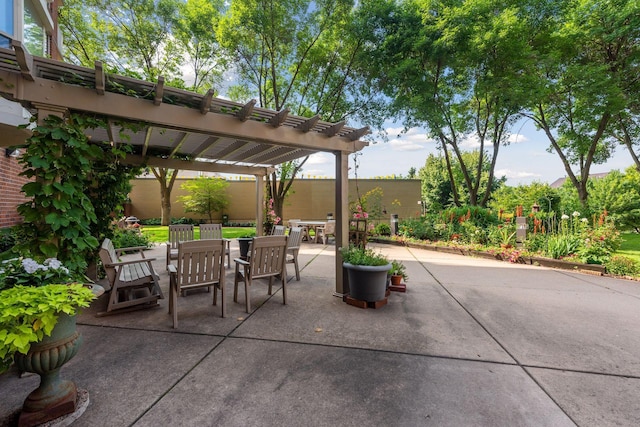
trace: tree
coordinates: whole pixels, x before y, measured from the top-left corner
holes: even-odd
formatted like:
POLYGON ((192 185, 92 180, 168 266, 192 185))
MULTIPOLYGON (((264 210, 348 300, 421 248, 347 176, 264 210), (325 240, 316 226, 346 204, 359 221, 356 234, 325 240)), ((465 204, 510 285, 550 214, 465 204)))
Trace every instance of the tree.
POLYGON ((361 12, 369 14, 369 39, 362 56, 369 58, 369 66, 365 72, 369 79, 390 98, 389 107, 392 114, 403 121, 406 128, 425 126, 438 141, 444 157, 454 204, 461 205, 462 187, 468 196, 469 204, 485 206, 489 200, 499 148, 508 142, 508 127, 514 122, 524 100, 519 95, 526 92, 527 81, 522 79, 523 71, 529 51, 527 36, 529 23, 514 1, 423 1, 415 0, 398 3, 391 1, 371 1, 361 12), (483 154, 473 166, 465 164, 462 146, 469 142, 475 142, 483 154), (488 185, 482 187, 481 180, 484 162, 488 162, 488 185), (460 166, 462 180, 458 182, 453 175, 454 159, 460 166))
MULTIPOLYGON (((471 197, 462 183, 465 179, 462 164, 466 165, 471 173, 476 173, 478 164, 482 163, 482 170, 479 178, 473 177, 473 180, 479 182, 479 191, 486 193, 486 187, 489 183, 490 166, 489 162, 481 161, 480 151, 461 152, 462 163, 454 159, 450 160, 449 172, 444 166, 447 160, 442 156, 429 155, 424 167, 420 170, 419 175, 421 179, 422 195, 429 210, 434 211, 453 206, 462 206, 471 205, 471 197), (458 197, 454 198, 454 188, 459 188, 458 197)), ((506 180, 505 176, 498 179, 493 179, 491 183, 492 187, 489 192, 492 193, 501 187, 506 180)))
POLYGON ((188 181, 180 185, 182 189, 190 193, 177 199, 184 204, 185 212, 190 212, 207 215, 210 223, 213 221, 213 213, 220 211, 227 207, 229 203, 226 193, 226 189, 229 184, 224 178, 201 177, 188 181))
MULTIPOLYGON (((220 22, 217 37, 224 50, 234 61, 239 83, 228 91, 239 101, 248 101, 240 97, 257 97, 259 106, 280 111, 286 108, 296 115, 307 117, 318 115, 327 121, 340 121, 353 114, 365 103, 369 95, 354 78, 355 56, 362 46, 351 20, 353 0, 236 0, 231 2, 227 12, 220 22)), ((307 159, 302 159, 283 163, 267 179, 267 195, 274 200, 274 210, 282 218, 284 201, 293 181, 300 172, 307 159)))
POLYGON ((630 167, 623 173, 616 170, 612 171, 602 178, 594 179, 590 179, 588 187, 590 196, 589 198, 590 215, 598 215, 606 211, 613 220, 618 230, 635 230, 636 232, 640 230, 640 173, 634 167, 630 167))
MULTIPOLYGON (((223 3, 217 0, 190 0, 183 2, 176 0, 66 0, 60 11, 60 23, 65 36, 66 59, 92 68, 96 60, 102 61, 108 71, 154 82, 162 75, 167 85, 180 88, 189 88, 195 91, 207 90, 221 75, 223 62, 220 58, 218 45, 215 36, 215 28, 223 3), (193 85, 187 85, 180 69, 183 64, 191 66, 193 85)), ((161 225, 169 225, 171 217, 171 193, 179 170, 156 167, 151 169, 161 188, 161 225)), ((165 157, 173 153, 163 152, 153 154, 165 157)))
POLYGON ((557 153, 584 209, 588 208, 588 179, 592 164, 603 163, 608 159, 615 144, 612 127, 617 119, 620 134, 624 139, 625 127, 633 98, 628 97, 629 79, 637 81, 637 61, 640 36, 638 25, 640 6, 637 2, 618 0, 604 2, 596 0, 568 0, 555 4, 548 28, 538 34, 535 58, 529 69, 532 78, 538 78, 537 88, 534 92, 537 96, 526 116, 534 120, 537 126, 544 131, 551 144, 551 149, 557 153), (577 166, 577 171, 572 170, 572 166, 577 166))

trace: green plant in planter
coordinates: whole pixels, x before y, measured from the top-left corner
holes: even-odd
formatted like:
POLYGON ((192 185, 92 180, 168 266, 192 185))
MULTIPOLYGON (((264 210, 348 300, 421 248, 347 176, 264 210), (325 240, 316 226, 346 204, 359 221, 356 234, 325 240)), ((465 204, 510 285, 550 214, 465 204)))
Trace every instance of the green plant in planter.
POLYGON ((366 249, 355 245, 351 245, 346 248, 339 248, 344 262, 352 265, 375 266, 383 266, 389 264, 388 258, 384 255, 371 249, 366 249))
POLYGON ((253 230, 245 232, 238 236, 238 238, 252 238, 256 236, 256 234, 255 230, 253 230))
POLYGON ((356 300, 371 302, 380 301, 385 298, 387 278, 387 274, 392 266, 387 257, 384 255, 371 249, 366 249, 359 246, 351 245, 347 248, 339 248, 343 259, 343 267, 347 273, 349 292, 350 297, 356 300))
POLYGON ((80 284, 50 284, 36 287, 18 285, 0 292, 0 372, 5 371, 12 363, 14 354, 18 352, 25 354, 29 351, 31 344, 35 343, 50 335, 58 320, 58 316, 62 313, 70 315, 76 315, 79 308, 88 306, 95 297, 92 291, 80 284))
POLYGON ((408 281, 408 276, 406 272, 406 266, 400 261, 396 260, 392 260, 392 267, 389 273, 393 276, 401 276, 404 281, 408 281))

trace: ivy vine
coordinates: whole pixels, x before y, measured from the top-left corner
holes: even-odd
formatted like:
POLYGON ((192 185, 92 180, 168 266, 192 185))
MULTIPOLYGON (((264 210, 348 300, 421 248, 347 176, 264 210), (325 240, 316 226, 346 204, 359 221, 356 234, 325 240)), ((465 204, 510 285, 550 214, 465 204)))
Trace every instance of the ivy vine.
POLYGON ((119 161, 127 152, 126 146, 117 147, 109 143, 90 143, 83 130, 107 127, 107 122, 102 118, 88 115, 72 114, 66 120, 52 115, 44 119, 44 123, 33 130, 33 135, 27 140, 26 151, 20 160, 24 167, 22 175, 33 180, 22 187, 23 194, 31 200, 17 207, 24 220, 21 230, 22 237, 16 248, 20 254, 38 258, 56 257, 75 272, 84 272, 88 264, 95 259, 95 252, 101 239, 110 233, 111 214, 119 209, 130 189, 128 182, 140 169, 120 165, 119 161))

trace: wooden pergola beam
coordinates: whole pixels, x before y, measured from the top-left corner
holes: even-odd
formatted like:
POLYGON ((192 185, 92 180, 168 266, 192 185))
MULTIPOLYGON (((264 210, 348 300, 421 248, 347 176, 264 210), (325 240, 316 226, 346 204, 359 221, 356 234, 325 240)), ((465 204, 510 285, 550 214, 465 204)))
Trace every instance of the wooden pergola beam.
POLYGON ((320 115, 316 115, 312 117, 296 126, 296 130, 297 129, 305 133, 311 131, 320 119, 320 115))
POLYGON ((214 91, 213 89, 209 89, 206 94, 206 95, 203 96, 200 109, 201 114, 205 114, 210 111, 211 106, 213 99, 214 91))
POLYGON ((14 48, 16 55, 16 60, 20 68, 21 74, 24 78, 30 81, 34 81, 35 78, 33 74, 33 57, 26 50, 21 42, 16 40, 12 40, 10 45, 14 48))
MULTIPOLYGON (((238 116, 212 112, 202 115, 196 110, 174 105, 163 103, 157 106, 149 100, 131 97, 123 94, 107 92, 103 95, 97 95, 94 89, 69 84, 35 77, 33 81, 21 79, 14 73, 0 71, 0 78, 5 84, 4 92, 6 87, 13 84, 11 92, 17 100, 35 103, 50 104, 52 100, 70 110, 99 114, 136 122, 144 122, 153 126, 189 132, 194 132, 235 139, 239 139, 317 151, 332 152, 338 151, 357 152, 369 144, 364 141, 350 141, 345 138, 325 138, 338 132, 344 126, 344 122, 336 123, 322 133, 316 132, 302 133, 295 129, 285 126, 275 128, 265 123, 254 120, 240 121, 238 116)), ((252 105, 251 101, 245 107, 252 105)))
POLYGON ((240 110, 236 113, 236 117, 242 122, 244 122, 248 120, 252 113, 255 105, 258 102, 254 99, 253 99, 243 106, 241 110, 240 110))
POLYGON ((96 93, 99 95, 104 95, 105 91, 105 75, 102 62, 98 61, 95 61, 95 79, 96 93))
POLYGON ((243 166, 202 161, 159 158, 157 157, 128 154, 122 161, 123 164, 138 166, 144 165, 154 167, 159 167, 180 170, 189 170, 211 172, 245 175, 249 175, 264 176, 273 172, 274 168, 270 168, 266 167, 260 168, 253 166, 243 166))
POLYGON ((158 79, 157 83, 155 87, 154 101, 153 102, 156 106, 161 104, 163 99, 165 78, 163 76, 159 76, 158 79))
POLYGON ((285 108, 272 116, 273 117, 269 120, 269 124, 275 128, 279 127, 285 122, 290 110, 289 108, 285 108))
POLYGON ((336 136, 345 125, 345 121, 341 121, 341 122, 336 123, 329 127, 323 130, 324 134, 330 137, 336 136))

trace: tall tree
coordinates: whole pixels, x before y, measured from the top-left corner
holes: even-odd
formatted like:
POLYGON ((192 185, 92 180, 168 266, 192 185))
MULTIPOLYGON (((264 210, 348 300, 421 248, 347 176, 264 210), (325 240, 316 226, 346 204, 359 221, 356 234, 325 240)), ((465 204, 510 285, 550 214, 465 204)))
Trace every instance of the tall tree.
MULTIPOLYGON (((191 89, 197 91, 205 91, 221 76, 220 63, 215 36, 215 28, 223 3, 218 0, 188 0, 184 2, 177 0, 66 0, 60 14, 60 22, 65 35, 66 57, 70 61, 92 67, 96 60, 103 61, 108 71, 155 82, 161 75, 169 86, 191 89), (183 76, 181 68, 185 64, 189 67, 188 76, 183 76), (185 80, 193 81, 190 86, 185 80)), ((178 171, 164 168, 150 168, 159 183, 161 190, 161 216, 163 225, 169 225, 171 216, 171 194, 178 171)))
MULTIPOLYGON (((256 97, 260 106, 280 111, 287 108, 294 114, 306 117, 320 115, 324 120, 333 122, 344 120, 355 113, 367 101, 368 93, 362 91, 354 77, 354 60, 361 46, 350 20, 354 0, 232 0, 226 14, 221 20, 218 33, 220 43, 235 62, 238 84, 229 91, 239 101, 248 101, 244 97, 256 97)), ((282 218, 284 199, 307 158, 297 161, 284 163, 268 178, 268 193, 274 200, 274 210, 282 218)))
POLYGON ((516 119, 523 100, 519 95, 526 92, 527 81, 522 80, 524 61, 529 51, 527 36, 529 23, 515 1, 484 0, 480 1, 432 0, 408 0, 398 4, 391 0, 370 0, 361 12, 369 14, 370 38, 364 56, 371 58, 368 73, 375 83, 390 99, 390 110, 398 118, 404 121, 406 127, 425 126, 438 141, 443 154, 455 204, 460 206, 462 190, 453 175, 453 161, 458 161, 463 175, 462 185, 469 198, 468 204, 485 206, 490 197, 499 148, 508 142, 509 127, 516 119), (465 163, 462 146, 474 140, 483 154, 479 163, 472 166, 465 163), (489 184, 481 191, 481 173, 484 161, 489 162, 489 184))
POLYGON ((630 105, 625 90, 628 86, 627 78, 638 79, 637 64, 638 53, 640 4, 623 0, 600 1, 596 0, 569 0, 556 3, 547 29, 537 39, 536 61, 531 62, 531 75, 538 78, 538 88, 533 92, 538 95, 527 115, 545 132, 553 150, 560 158, 570 181, 576 189, 583 208, 588 206, 588 178, 592 164, 604 163, 610 156, 615 144, 612 126, 617 118, 620 131, 624 131, 625 113, 630 105))

